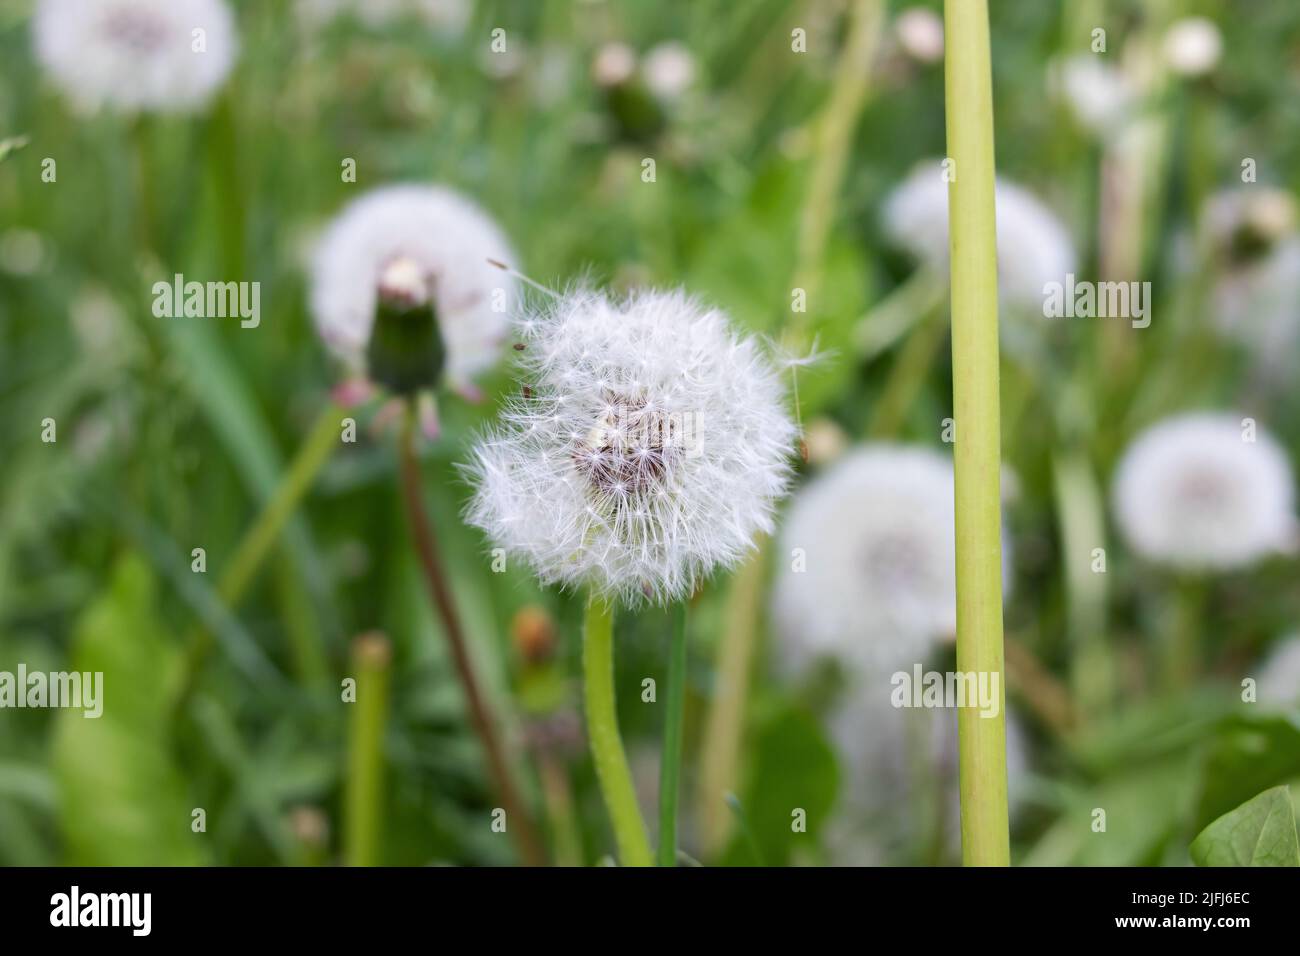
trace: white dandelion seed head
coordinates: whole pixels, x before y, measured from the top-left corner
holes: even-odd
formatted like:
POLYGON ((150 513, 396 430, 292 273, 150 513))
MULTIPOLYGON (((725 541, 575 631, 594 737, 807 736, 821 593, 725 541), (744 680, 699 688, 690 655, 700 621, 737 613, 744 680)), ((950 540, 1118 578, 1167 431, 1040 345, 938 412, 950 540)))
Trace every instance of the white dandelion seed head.
POLYGON ((517 284, 511 276, 488 263, 487 259, 513 263, 513 252, 499 227, 475 203, 444 187, 418 185, 380 187, 353 201, 331 222, 315 251, 311 269, 311 304, 317 327, 326 344, 355 371, 363 371, 365 351, 371 334, 379 290, 387 275, 407 283, 425 283, 432 291, 439 328, 446 351, 446 377, 452 385, 461 385, 496 361, 509 325, 508 312, 494 309, 494 293, 501 289, 507 307, 515 305, 517 284))
POLYGON ((1213 21, 1203 17, 1189 17, 1175 21, 1166 32, 1163 44, 1163 50, 1166 62, 1171 70, 1185 76, 1198 76, 1210 72, 1218 63, 1222 53, 1223 40, 1219 28, 1213 21))
MULTIPOLYGON (((1074 270, 1077 259, 1073 243, 1061 219, 1025 188, 1000 178, 996 185, 996 231, 1000 299, 1008 304, 1041 312, 1044 285, 1048 282, 1064 282, 1066 274, 1074 270)), ((921 163, 886 199, 882 212, 883 229, 890 240, 936 270, 946 272, 949 254, 948 219, 948 186, 938 159, 921 163)))
MULTIPOLYGON (((929 448, 881 443, 862 446, 846 454, 794 496, 782 529, 778 557, 780 567, 773 593, 773 618, 781 639, 780 660, 785 669, 799 672, 821 659, 833 659, 855 671, 895 668, 920 661, 955 632, 956 609, 953 465, 949 456, 929 448)), ((1004 586, 1009 583, 1008 548, 1004 545, 1004 586)))
POLYGON ((944 51, 944 28, 942 18, 930 9, 919 7, 909 7, 901 12, 895 20, 894 29, 900 46, 912 58, 923 63, 935 63, 942 59, 944 51))
POLYGON ((669 41, 655 46, 647 53, 642 66, 646 84, 651 92, 663 99, 670 100, 679 97, 686 92, 694 81, 696 70, 695 60, 689 49, 679 42, 669 41))
POLYGON ((1105 138, 1113 137, 1123 129, 1126 120, 1132 115, 1138 99, 1138 91, 1122 70, 1109 64, 1095 54, 1085 53, 1069 57, 1054 64, 1049 76, 1049 83, 1056 95, 1063 99, 1082 126, 1091 132, 1105 138))
POLYGON ((221 0, 40 0, 33 18, 34 47, 38 59, 77 110, 88 113, 105 106, 124 112, 190 112, 201 108, 226 79, 236 56, 238 43, 232 14, 221 0))
POLYGON ((683 597, 715 569, 733 566, 752 548, 756 534, 772 531, 774 506, 788 485, 795 428, 786 409, 781 376, 754 339, 733 332, 725 315, 679 292, 643 291, 624 299, 578 290, 520 325, 527 339, 521 359, 527 392, 504 411, 501 429, 481 440, 466 471, 476 487, 467 518, 510 552, 522 556, 544 582, 585 588, 623 603, 666 602, 683 597))
POLYGON ((1242 567, 1268 555, 1293 549, 1296 536, 1292 469, 1282 449, 1262 428, 1256 428, 1253 441, 1244 440, 1243 416, 1221 413, 1190 413, 1167 419, 1146 430, 1129 445, 1118 466, 1113 485, 1113 506, 1119 529, 1134 551, 1146 558, 1178 568, 1224 570, 1242 567))
POLYGON ((612 87, 623 83, 630 79, 637 69, 637 55, 631 46, 622 42, 610 42, 603 45, 597 52, 592 64, 592 76, 595 83, 602 87, 612 87))
POLYGON ((1271 709, 1290 709, 1300 705, 1300 634, 1294 634, 1282 639, 1263 662, 1256 688, 1258 702, 1271 709))
POLYGON ((1243 344, 1267 372, 1276 373, 1294 369, 1300 356, 1300 237, 1292 237, 1279 243, 1259 259, 1225 271, 1215 282, 1213 296, 1215 322, 1220 330, 1243 344))
POLYGON ((1260 185, 1222 191, 1207 199, 1199 222, 1203 238, 1220 263, 1212 291, 1213 313, 1218 330, 1241 343, 1251 354, 1262 377, 1276 380, 1295 366, 1300 354, 1300 235, 1296 233, 1297 213, 1295 198, 1286 190, 1260 185))
POLYGON ((1263 184, 1224 190, 1211 195, 1206 201, 1202 213, 1202 227, 1216 250, 1230 259, 1240 257, 1239 246, 1248 245, 1265 249, 1295 233, 1297 214, 1295 198, 1288 191, 1263 184))

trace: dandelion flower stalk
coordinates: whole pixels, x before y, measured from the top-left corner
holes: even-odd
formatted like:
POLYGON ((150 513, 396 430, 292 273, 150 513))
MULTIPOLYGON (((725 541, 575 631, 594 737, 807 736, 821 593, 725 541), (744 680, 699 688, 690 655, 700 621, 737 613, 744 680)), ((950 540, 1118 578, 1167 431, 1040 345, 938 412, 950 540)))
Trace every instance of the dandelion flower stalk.
POLYGON ((602 597, 594 594, 588 601, 585 621, 583 655, 584 687, 588 737, 599 784, 615 836, 620 862, 626 866, 652 866, 653 859, 617 723, 613 660, 613 607, 602 597))
MULTIPOLYGON (((274 492, 240 541, 218 583, 218 597, 229 609, 237 606, 304 496, 328 460, 338 441, 341 407, 331 402, 317 419, 274 492)), ((191 637, 185 672, 178 696, 178 702, 186 698, 211 647, 212 635, 207 629, 198 629, 191 637)))
POLYGON ((677 818, 683 743, 684 706, 687 656, 687 606, 685 600, 675 603, 671 612, 672 622, 666 704, 660 773, 658 866, 674 867, 677 860, 677 818))
MULTIPOLYGON (((960 672, 997 673, 1002 693, 1003 651, 1000 472, 999 364, 992 85, 987 0, 945 0, 946 63, 945 87, 948 152, 955 163, 956 177, 950 185, 950 227, 955 445, 955 497, 957 620, 957 665, 960 672)), ((1009 843, 1004 706, 994 718, 986 718, 970 707, 959 710, 960 795, 963 862, 967 865, 1008 865, 1009 843)))
MULTIPOLYGON (((526 384, 506 405, 500 426, 482 437, 466 470, 477 489, 467 517, 495 542, 527 563, 543 582, 570 586, 589 595, 584 663, 590 744, 624 864, 650 865, 653 858, 634 797, 616 725, 613 688, 612 609, 669 606, 685 601, 709 575, 741 564, 752 552, 758 536, 773 531, 775 505, 788 489, 795 426, 788 413, 781 373, 757 339, 734 331, 726 314, 679 291, 642 290, 622 297, 577 288, 520 321, 519 360, 526 384)), ((681 640, 678 634, 668 722, 669 764, 680 761, 681 640)), ((669 806, 670 828, 675 831, 675 806, 669 806)))
POLYGON ((438 610, 460 684, 465 695, 472 725, 484 748, 493 784, 506 812, 507 830, 514 838, 522 860, 528 865, 543 865, 544 855, 530 817, 518 795, 494 721, 475 674, 464 633, 438 549, 434 533, 421 497, 419 464, 415 451, 415 436, 418 414, 412 401, 408 406, 400 443, 401 485, 410 523, 410 530, 433 602, 438 610))
POLYGON ((356 697, 350 713, 347 778, 345 788, 345 861, 352 866, 373 866, 379 864, 382 845, 383 740, 389 705, 391 646, 381 633, 368 633, 357 638, 352 649, 352 672, 356 682, 356 697))

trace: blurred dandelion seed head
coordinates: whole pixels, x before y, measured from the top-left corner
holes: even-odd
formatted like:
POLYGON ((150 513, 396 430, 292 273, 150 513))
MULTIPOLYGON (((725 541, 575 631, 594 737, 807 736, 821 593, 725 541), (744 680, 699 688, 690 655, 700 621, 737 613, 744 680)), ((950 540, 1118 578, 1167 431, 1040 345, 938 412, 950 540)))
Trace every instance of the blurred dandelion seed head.
MULTIPOLYGON (((956 610, 953 467, 949 456, 921 446, 870 444, 849 452, 795 496, 783 527, 780 553, 783 563, 774 585, 773 616, 782 641, 781 661, 788 670, 802 671, 823 659, 833 659, 852 669, 871 672, 922 659, 955 632, 956 610), (805 555, 798 567, 790 558, 797 548, 805 555)), ((1004 587, 1008 578, 1004 543, 1004 587)))
POLYGON ((1213 70, 1218 63, 1222 53, 1223 41, 1221 32, 1215 22, 1203 17, 1189 17, 1175 21, 1165 34, 1163 49, 1166 62, 1173 72, 1186 76, 1200 76, 1213 70))
POLYGON ((351 203, 331 222, 316 249, 311 266, 311 302, 317 328, 325 342, 353 371, 363 372, 380 289, 397 283, 414 295, 422 283, 435 298, 439 330, 446 349, 446 374, 451 385, 462 386, 497 360, 509 323, 508 311, 499 304, 514 305, 517 286, 512 277, 488 264, 488 258, 511 263, 515 257, 499 227, 475 204, 451 190, 438 186, 398 185, 376 189, 351 203))
POLYGON ((1119 463, 1114 482, 1114 509, 1119 528, 1133 550, 1148 559, 1182 569, 1225 570, 1242 567, 1267 556, 1295 548, 1297 527, 1294 512, 1293 472, 1284 452, 1269 435, 1258 429, 1252 442, 1244 439, 1243 417, 1220 413, 1190 413, 1167 419, 1149 428, 1132 442, 1119 463))
POLYGON ((586 291, 571 292, 519 324, 528 346, 520 355, 529 390, 505 409, 502 428, 481 440, 467 469, 476 489, 467 517, 498 543, 525 558, 545 582, 587 588, 627 604, 662 603, 683 597, 714 570, 735 565, 751 548, 756 534, 772 531, 774 504, 787 488, 795 429, 786 407, 779 372, 755 340, 734 333, 725 315, 678 292, 642 291, 621 299, 586 291))
MULTIPOLYGON (((1010 306, 1032 310, 1040 315, 1044 283, 1061 282, 1075 267, 1078 257, 1066 226, 1051 210, 1025 188, 1001 178, 996 183, 996 229, 1000 300, 1010 306)), ((946 272, 949 253, 948 222, 948 184, 941 173, 940 160, 922 161, 886 199, 881 212, 885 236, 937 272, 946 272)))
POLYGON ((85 0, 40 0, 33 18, 35 55, 58 86, 79 112, 92 112, 104 106, 124 112, 190 112, 202 108, 225 80, 235 60, 238 44, 233 17, 223 0, 85 0))
POLYGON ((942 59, 944 50, 944 31, 942 18, 930 9, 919 7, 909 7, 900 13, 894 23, 894 29, 900 46, 909 56, 921 63, 935 63, 942 59))

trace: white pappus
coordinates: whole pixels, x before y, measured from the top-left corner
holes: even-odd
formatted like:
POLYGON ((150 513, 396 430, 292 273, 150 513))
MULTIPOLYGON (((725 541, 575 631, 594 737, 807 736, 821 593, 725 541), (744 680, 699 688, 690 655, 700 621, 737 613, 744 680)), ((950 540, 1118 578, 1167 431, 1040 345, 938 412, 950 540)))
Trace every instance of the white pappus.
POLYGON ((574 291, 522 322, 524 392, 505 409, 501 427, 480 441, 466 470, 476 488, 467 518, 512 554, 522 557, 545 582, 580 587, 628 605, 682 599, 714 570, 735 565, 754 545, 757 534, 772 531, 774 506, 788 486, 795 428, 787 409, 779 370, 754 339, 734 332, 726 316, 679 291, 642 291, 617 300, 598 292, 574 291))

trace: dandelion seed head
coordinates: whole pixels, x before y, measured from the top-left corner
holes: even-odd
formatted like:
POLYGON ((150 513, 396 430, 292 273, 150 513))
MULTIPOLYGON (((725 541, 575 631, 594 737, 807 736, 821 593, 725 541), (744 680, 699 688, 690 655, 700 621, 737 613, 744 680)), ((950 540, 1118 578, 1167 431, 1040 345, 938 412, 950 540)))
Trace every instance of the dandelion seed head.
MULTIPOLYGON (((1010 305, 1041 312, 1044 284, 1054 281, 1062 283, 1077 261, 1074 245, 1064 224, 1051 210, 1025 188, 1001 178, 996 183, 996 228, 1000 298, 1010 305)), ((948 222, 948 188, 937 159, 920 164, 887 198, 882 209, 883 229, 890 240, 934 269, 946 271, 949 253, 948 222)))
POLYGON ((511 402, 499 429, 479 444, 466 470, 476 487, 467 518, 509 551, 523 556, 545 582, 585 588, 626 604, 663 603, 686 596, 713 571, 735 565, 752 547, 756 534, 772 531, 774 506, 788 485, 794 428, 785 406, 780 374, 755 341, 732 332, 725 315, 678 292, 639 292, 623 300, 579 290, 565 295, 534 319, 542 349, 521 355, 522 373, 549 409, 542 418, 534 403, 511 402))
POLYGON ((655 46, 647 53, 642 67, 647 87, 657 96, 667 100, 674 99, 684 94, 694 81, 696 70, 694 57, 684 45, 675 41, 668 41, 655 46))
POLYGON ((1269 435, 1257 427, 1253 441, 1244 440, 1241 416, 1218 413, 1190 413, 1163 420, 1137 437, 1123 455, 1114 478, 1113 501, 1117 525, 1132 549, 1143 557, 1178 568, 1224 570, 1243 567, 1270 554, 1293 549, 1296 535, 1292 470, 1283 451, 1269 435))
POLYGON ((355 370, 362 370, 381 286, 397 283, 413 294, 426 285, 432 291, 440 333, 447 351, 446 374, 451 385, 463 384, 496 361, 509 326, 508 312, 494 308, 494 294, 500 291, 508 308, 515 306, 517 282, 507 273, 490 265, 486 260, 513 261, 513 253, 499 227, 474 203, 449 189, 436 186, 398 185, 379 188, 353 201, 330 224, 315 251, 311 272, 311 303, 318 331, 334 352, 355 370))
POLYGON ((123 112, 191 112, 203 107, 225 80, 233 64, 238 44, 233 17, 223 0, 51 0, 40 0, 33 17, 34 48, 38 59, 78 112, 89 113, 105 106, 123 112))
POLYGON ((909 7, 900 12, 894 23, 894 30, 900 46, 912 58, 923 63, 936 63, 942 59, 944 50, 944 30, 942 18, 931 10, 921 7, 909 7))
POLYGON ((1223 39, 1218 26, 1210 19, 1203 17, 1186 17, 1178 20, 1171 24, 1164 38, 1163 50, 1167 64, 1176 73, 1186 76, 1198 76, 1210 72, 1218 63, 1222 53, 1223 39))
MULTIPOLYGON (((773 616, 781 641, 781 662, 786 670, 800 672, 820 659, 833 659, 854 671, 874 671, 920 661, 955 632, 956 609, 953 466, 950 457, 929 448, 881 443, 862 446, 845 454, 794 496, 780 536, 780 571, 774 587, 773 616), (802 562, 795 564, 796 548, 802 552, 802 562)), ((1004 587, 1008 581, 1007 546, 1004 542, 1004 587)))

